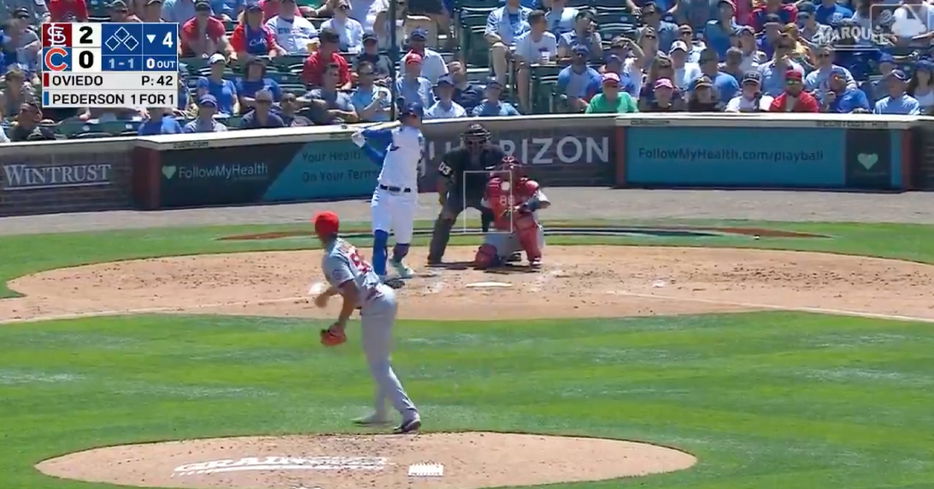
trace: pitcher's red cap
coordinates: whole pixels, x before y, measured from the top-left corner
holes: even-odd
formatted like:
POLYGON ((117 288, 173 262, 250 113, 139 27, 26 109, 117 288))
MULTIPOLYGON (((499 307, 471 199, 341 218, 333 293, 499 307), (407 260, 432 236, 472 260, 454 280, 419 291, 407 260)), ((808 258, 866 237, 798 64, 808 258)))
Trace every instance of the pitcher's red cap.
POLYGON ((312 221, 315 227, 315 231, 317 235, 325 236, 338 233, 339 229, 339 218, 337 214, 331 211, 325 211, 316 213, 312 221))

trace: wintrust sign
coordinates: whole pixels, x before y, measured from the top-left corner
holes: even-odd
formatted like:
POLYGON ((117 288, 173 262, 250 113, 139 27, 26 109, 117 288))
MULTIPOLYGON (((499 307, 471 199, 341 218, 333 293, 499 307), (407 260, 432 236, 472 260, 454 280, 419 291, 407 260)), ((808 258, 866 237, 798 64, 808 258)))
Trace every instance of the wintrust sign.
POLYGON ((79 187, 102 186, 111 185, 112 171, 112 164, 89 164, 55 165, 34 166, 27 164, 11 164, 3 165, 4 190, 17 191, 79 187))

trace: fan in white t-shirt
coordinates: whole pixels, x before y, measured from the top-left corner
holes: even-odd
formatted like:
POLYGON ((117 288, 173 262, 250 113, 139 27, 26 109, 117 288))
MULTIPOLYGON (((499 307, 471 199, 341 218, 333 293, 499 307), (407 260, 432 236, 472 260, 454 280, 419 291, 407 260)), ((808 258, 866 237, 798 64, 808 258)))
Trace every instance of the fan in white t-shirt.
POLYGON ((771 96, 762 93, 761 88, 761 75, 755 71, 750 71, 745 73, 742 79, 740 94, 730 100, 723 111, 727 112, 768 112, 773 99, 771 96))
POLYGON ((518 61, 517 78, 517 86, 520 106, 524 112, 530 113, 531 109, 529 97, 530 73, 532 64, 546 64, 551 63, 555 60, 557 53, 557 40, 555 35, 547 31, 548 26, 544 11, 536 10, 529 14, 528 20, 531 30, 518 37, 515 42, 515 55, 518 61))

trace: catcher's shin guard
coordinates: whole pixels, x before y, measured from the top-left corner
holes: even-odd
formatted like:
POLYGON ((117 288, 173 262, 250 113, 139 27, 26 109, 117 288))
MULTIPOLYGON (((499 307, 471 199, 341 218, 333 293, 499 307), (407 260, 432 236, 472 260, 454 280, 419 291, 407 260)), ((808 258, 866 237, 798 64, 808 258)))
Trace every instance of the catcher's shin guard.
POLYGON ((496 264, 497 260, 497 250, 492 244, 482 244, 475 255, 474 263, 474 267, 478 269, 486 269, 496 264))
POLYGON ((515 227, 514 231, 520 245, 526 253, 527 259, 531 262, 541 259, 541 250, 539 246, 538 225, 533 214, 529 213, 518 215, 514 222, 515 227))

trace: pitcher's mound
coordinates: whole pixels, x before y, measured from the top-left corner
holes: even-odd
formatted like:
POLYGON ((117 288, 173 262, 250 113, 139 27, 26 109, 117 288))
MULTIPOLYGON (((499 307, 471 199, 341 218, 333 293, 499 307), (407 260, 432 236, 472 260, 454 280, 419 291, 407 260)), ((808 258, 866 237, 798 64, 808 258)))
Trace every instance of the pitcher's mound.
POLYGON ((36 466, 45 474, 64 478, 145 487, 242 488, 400 489, 414 487, 471 489, 602 480, 687 469, 697 461, 692 455, 673 449, 642 443, 602 439, 476 432, 472 433, 441 433, 410 436, 362 435, 223 438, 121 446, 88 450, 45 461, 36 466))

